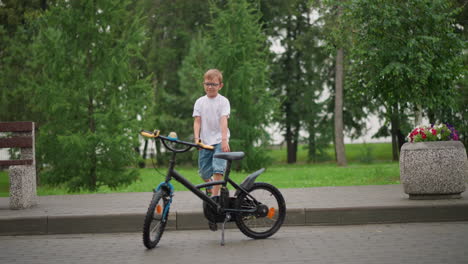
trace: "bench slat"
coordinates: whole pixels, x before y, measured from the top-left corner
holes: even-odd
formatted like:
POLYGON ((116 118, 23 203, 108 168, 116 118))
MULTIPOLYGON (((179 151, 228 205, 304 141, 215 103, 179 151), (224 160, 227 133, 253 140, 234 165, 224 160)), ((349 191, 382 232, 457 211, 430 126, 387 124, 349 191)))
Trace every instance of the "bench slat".
POLYGON ((0 148, 31 148, 33 144, 33 142, 32 137, 12 137, 10 138, 0 138, 0 148))
POLYGON ((6 166, 23 165, 31 165, 33 164, 33 160, 0 160, 0 166, 6 166))
POLYGON ((0 132, 27 132, 32 131, 33 127, 33 122, 0 122, 0 132))

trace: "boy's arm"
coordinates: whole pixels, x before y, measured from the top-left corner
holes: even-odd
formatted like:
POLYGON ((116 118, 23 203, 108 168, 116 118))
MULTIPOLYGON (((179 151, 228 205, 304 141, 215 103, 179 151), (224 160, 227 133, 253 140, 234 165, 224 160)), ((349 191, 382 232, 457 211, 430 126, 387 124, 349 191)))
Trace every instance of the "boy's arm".
POLYGON ((194 128, 194 139, 195 143, 198 143, 200 139, 200 135, 201 121, 201 117, 199 116, 195 116, 194 121, 193 130, 194 128))
POLYGON ((228 117, 226 116, 222 116, 220 121, 221 129, 222 140, 221 147, 223 152, 230 152, 229 142, 228 137, 228 117))

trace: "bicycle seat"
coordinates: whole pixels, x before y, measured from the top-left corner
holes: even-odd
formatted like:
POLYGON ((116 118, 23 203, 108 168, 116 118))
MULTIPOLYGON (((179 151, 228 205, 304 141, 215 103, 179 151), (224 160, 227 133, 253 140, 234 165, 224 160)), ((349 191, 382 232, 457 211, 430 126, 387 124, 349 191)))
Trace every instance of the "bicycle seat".
POLYGON ((245 153, 243 152, 223 152, 221 153, 217 153, 212 157, 216 158, 228 160, 232 161, 233 160, 241 160, 245 155, 245 153))

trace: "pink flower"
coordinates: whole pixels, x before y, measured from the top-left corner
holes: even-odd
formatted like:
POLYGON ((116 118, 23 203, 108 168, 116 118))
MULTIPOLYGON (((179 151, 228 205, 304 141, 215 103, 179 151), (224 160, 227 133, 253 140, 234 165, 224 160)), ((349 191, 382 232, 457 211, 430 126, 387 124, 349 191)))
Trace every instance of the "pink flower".
POLYGON ((424 132, 422 132, 420 133, 423 139, 426 139, 427 136, 426 135, 424 132))
POLYGON ((431 129, 431 131, 432 135, 436 135, 437 133, 438 132, 434 129, 431 129))

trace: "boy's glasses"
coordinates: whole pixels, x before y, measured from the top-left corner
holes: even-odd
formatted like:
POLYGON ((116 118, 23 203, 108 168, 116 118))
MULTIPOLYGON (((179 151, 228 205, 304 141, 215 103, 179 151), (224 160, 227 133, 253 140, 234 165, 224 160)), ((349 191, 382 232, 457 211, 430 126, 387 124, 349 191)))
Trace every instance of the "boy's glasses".
POLYGON ((219 86, 219 83, 212 83, 204 82, 203 84, 206 86, 210 86, 215 87, 219 86))

